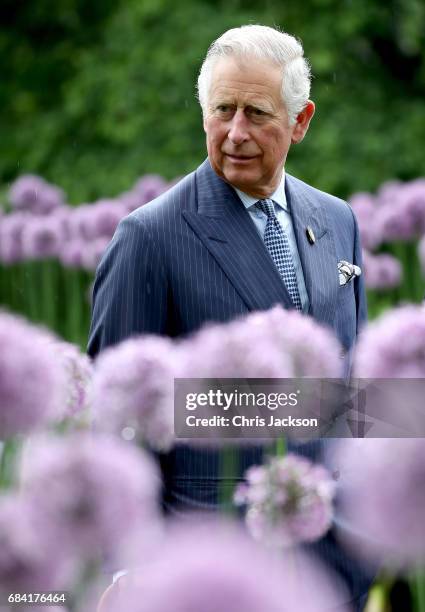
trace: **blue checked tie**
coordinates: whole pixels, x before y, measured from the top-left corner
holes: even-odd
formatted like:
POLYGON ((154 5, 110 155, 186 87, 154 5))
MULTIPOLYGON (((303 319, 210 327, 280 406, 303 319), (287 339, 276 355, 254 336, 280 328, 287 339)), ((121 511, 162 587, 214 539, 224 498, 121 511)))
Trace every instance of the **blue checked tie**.
POLYGON ((267 223, 264 236, 264 242, 282 278, 296 309, 302 311, 302 306, 298 289, 298 285, 293 261, 288 239, 284 231, 279 223, 275 213, 273 200, 269 199, 264 199, 256 202, 256 207, 267 215, 267 223))

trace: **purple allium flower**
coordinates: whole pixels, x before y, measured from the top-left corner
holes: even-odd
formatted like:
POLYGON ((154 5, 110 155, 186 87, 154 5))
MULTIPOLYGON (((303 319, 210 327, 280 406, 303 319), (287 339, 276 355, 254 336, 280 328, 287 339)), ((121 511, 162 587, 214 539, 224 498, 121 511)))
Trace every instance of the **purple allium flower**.
POLYGON ((26 213, 14 213, 3 216, 0 225, 0 261, 7 264, 11 264, 23 260, 22 243, 22 234, 25 227, 30 216, 26 213))
POLYGON ((138 339, 130 339, 113 348, 104 351, 95 362, 93 389, 93 408, 95 419, 100 427, 115 431, 133 427, 138 437, 156 450, 168 450, 174 441, 174 380, 177 364, 177 351, 171 340, 152 336, 146 336, 138 339))
POLYGON ((118 224, 127 212, 124 206, 120 200, 114 200, 100 200, 92 205, 93 211, 93 234, 90 238, 105 237, 112 238, 118 224))
POLYGON ((36 217, 28 218, 22 233, 22 249, 23 253, 27 259, 42 259, 58 255, 64 240, 64 231, 63 220, 58 217, 52 215, 48 217, 36 217))
POLYGON ((58 589, 65 586, 68 573, 71 569, 65 557, 64 552, 58 543, 53 543, 48 533, 40 531, 37 527, 34 509, 25 497, 10 494, 0 496, 0 592, 18 592, 22 591, 58 589))
POLYGON ((138 194, 140 198, 140 204, 146 203, 156 198, 168 188, 167 182, 160 176, 155 174, 146 174, 136 182, 132 190, 138 194))
POLYGON ((62 190, 57 187, 50 184, 40 177, 33 175, 24 175, 14 182, 9 192, 9 199, 14 209, 28 211, 37 215, 43 215, 48 214, 64 203, 64 194, 62 190))
POLYGON ((366 286, 371 289, 380 290, 385 290, 399 286, 401 282, 403 273, 402 266, 399 260, 390 254, 384 253, 375 255, 363 250, 363 259, 365 279, 366 286))
POLYGON ((193 378, 197 377, 202 378, 215 377, 220 378, 245 377, 249 378, 320 377, 338 376, 341 370, 340 349, 338 342, 329 331, 321 327, 309 317, 294 311, 287 311, 277 306, 268 311, 253 313, 244 318, 225 324, 205 327, 196 335, 189 339, 182 345, 183 353, 182 377, 193 378))
POLYGON ((122 203, 118 200, 99 200, 97 203, 80 205, 74 209, 70 222, 71 233, 71 237, 76 238, 81 238, 86 241, 91 241, 101 237, 111 239, 119 222, 127 212, 122 203))
POLYGON ((67 267, 72 268, 81 268, 83 264, 84 255, 86 247, 86 242, 80 238, 74 238, 74 239, 65 241, 62 245, 61 249, 59 253, 59 258, 62 264, 67 267))
MULTIPOLYGON (((299 551, 293 551, 293 555, 279 557, 261 549, 240 530, 235 527, 203 519, 202 523, 192 516, 191 521, 172 527, 154 557, 146 560, 138 572, 122 579, 122 586, 116 590, 105 605, 104 612, 123 610, 130 612, 167 612, 171 603, 173 612, 294 612, 313 612, 332 608, 348 600, 345 594, 334 587, 330 577, 322 567, 299 551)), ((344 605, 337 610, 346 610, 344 605)))
POLYGON ((425 232, 425 179, 421 178, 405 184, 401 190, 400 195, 400 214, 408 218, 411 224, 414 229, 412 237, 416 237, 425 232))
POLYGON ((361 335, 356 350, 354 361, 354 375, 360 378, 425 378, 425 308, 421 306, 408 305, 385 313, 379 319, 368 325, 361 335))
POLYGON ((365 561, 383 561, 388 565, 400 565, 421 563, 425 562, 425 532, 424 527, 425 505, 425 445, 423 439, 391 439, 378 438, 356 441, 358 444, 340 444, 339 460, 350 472, 350 477, 341 482, 339 494, 340 501, 337 524, 340 528, 340 537, 365 561))
POLYGON ((59 414, 63 398, 63 371, 51 346, 52 337, 42 330, 27 323, 22 319, 0 311, 0 440, 19 433, 26 433, 45 424, 59 414))
POLYGON ((122 193, 118 196, 120 201, 123 205, 128 214, 140 207, 142 203, 140 194, 134 190, 130 190, 122 193))
POLYGON ((110 242, 110 237, 100 237, 91 241, 87 241, 84 245, 84 248, 82 252, 82 267, 89 271, 95 271, 104 253, 110 242))
POLYGON ((381 207, 377 220, 377 224, 382 237, 382 242, 403 241, 410 240, 417 237, 420 228, 417 223, 416 216, 409 211, 405 203, 399 201, 398 206, 388 204, 381 207))
POLYGON ((382 183, 377 193, 377 202, 379 207, 390 205, 394 207, 398 206, 399 200, 400 191, 403 186, 403 182, 396 180, 390 180, 382 183))
POLYGON ((65 417, 72 417, 87 411, 91 405, 92 395, 91 391, 93 368, 91 361, 87 355, 82 353, 76 345, 65 342, 55 342, 52 346, 64 371, 65 386, 65 394, 64 413, 65 417))
POLYGON ((293 310, 289 311, 277 306, 269 311, 253 313, 251 323, 260 327, 269 335, 271 342, 274 337, 281 351, 285 352, 290 357, 294 377, 321 377, 326 378, 339 377, 341 373, 341 346, 333 333, 319 324, 310 317, 293 310))
POLYGON ((323 466, 314 464, 304 458, 293 455, 282 457, 272 457, 266 465, 250 467, 246 473, 246 483, 239 485, 235 495, 235 503, 247 506, 246 523, 254 538, 265 543, 269 546, 286 547, 316 540, 323 536, 331 526, 333 515, 332 503, 335 490, 335 483, 329 473, 323 466))
POLYGON ((357 219, 359 226, 362 244, 365 249, 373 250, 378 247, 381 241, 381 236, 377 222, 377 218, 379 211, 376 198, 367 193, 358 193, 350 198, 349 202, 352 207, 357 219))
POLYGON ((93 206, 90 204, 81 204, 72 210, 69 221, 70 239, 79 239, 85 241, 90 240, 93 235, 93 223, 92 219, 93 215, 93 206))
POLYGON ((145 529, 149 530, 150 522, 156 520, 159 479, 155 465, 149 455, 137 448, 117 439, 86 433, 74 433, 65 438, 42 438, 30 441, 23 453, 22 478, 24 492, 37 509, 41 528, 45 524, 56 530, 57 541, 62 542, 84 558, 97 558, 100 554, 112 559, 127 538, 144 522, 145 529))

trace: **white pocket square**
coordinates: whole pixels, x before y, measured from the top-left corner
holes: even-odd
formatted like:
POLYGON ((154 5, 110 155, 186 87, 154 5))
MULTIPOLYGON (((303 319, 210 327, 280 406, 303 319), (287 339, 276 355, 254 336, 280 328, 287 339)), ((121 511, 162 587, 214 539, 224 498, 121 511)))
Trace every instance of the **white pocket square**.
POLYGON ((339 283, 341 287, 354 279, 353 278, 357 277, 361 275, 361 268, 344 260, 338 262, 339 283))

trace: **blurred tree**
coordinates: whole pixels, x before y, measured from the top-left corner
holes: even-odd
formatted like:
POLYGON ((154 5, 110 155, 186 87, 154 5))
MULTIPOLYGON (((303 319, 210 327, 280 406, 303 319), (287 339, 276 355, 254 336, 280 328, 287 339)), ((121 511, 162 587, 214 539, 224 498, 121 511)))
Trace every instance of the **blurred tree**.
POLYGON ((394 177, 406 180, 424 174, 422 147, 425 136, 423 101, 425 90, 425 70, 423 36, 425 29, 425 3, 421 0, 307 0, 302 3, 264 0, 261 7, 252 0, 183 0, 176 6, 166 0, 79 0, 41 0, 36 3, 4 0, 1 7, 0 50, 2 61, 0 91, 0 182, 7 183, 22 172, 36 172, 61 185, 75 202, 115 194, 128 188, 139 175, 156 171, 170 179, 194 169, 206 156, 200 111, 194 95, 197 72, 210 42, 226 29, 246 23, 277 25, 301 38, 315 74, 312 97, 317 102, 317 114, 306 140, 289 154, 288 170, 321 188, 344 197, 357 190, 374 190, 381 182, 394 177))

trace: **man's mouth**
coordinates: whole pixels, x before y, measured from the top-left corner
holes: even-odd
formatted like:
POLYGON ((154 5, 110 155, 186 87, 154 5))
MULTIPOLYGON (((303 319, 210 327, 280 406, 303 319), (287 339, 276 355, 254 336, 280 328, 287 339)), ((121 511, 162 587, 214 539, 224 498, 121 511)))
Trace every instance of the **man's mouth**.
POLYGON ((237 155, 236 155, 225 153, 226 157, 232 162, 237 164, 241 164, 248 163, 254 159, 255 159, 255 156, 237 155))

